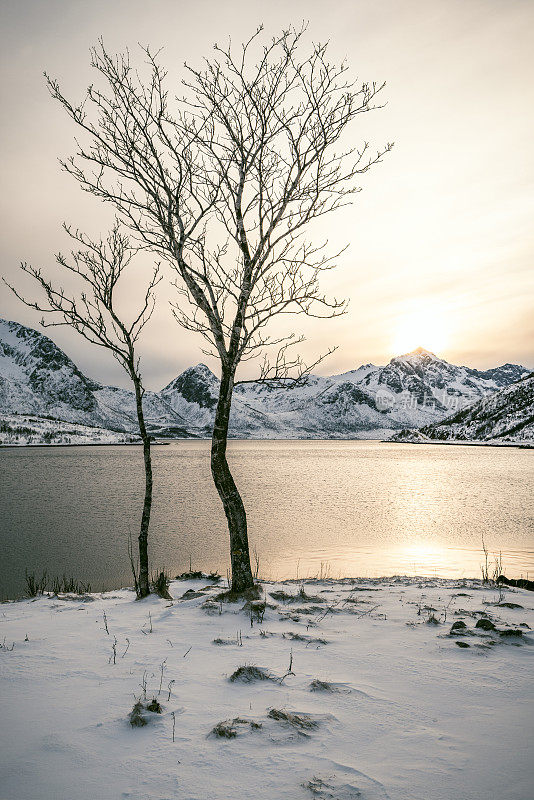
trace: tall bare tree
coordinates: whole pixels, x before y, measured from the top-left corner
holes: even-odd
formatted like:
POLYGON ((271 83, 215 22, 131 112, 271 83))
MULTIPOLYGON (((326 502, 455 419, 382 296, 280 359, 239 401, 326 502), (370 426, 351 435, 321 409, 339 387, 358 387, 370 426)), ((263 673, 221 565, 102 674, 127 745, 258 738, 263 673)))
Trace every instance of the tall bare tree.
POLYGON ((148 550, 148 535, 152 503, 153 484, 150 437, 146 427, 143 405, 144 390, 136 344, 142 330, 152 315, 155 302, 154 290, 161 278, 158 265, 145 284, 143 298, 133 321, 125 322, 116 307, 116 286, 131 262, 135 250, 116 222, 106 240, 93 241, 84 233, 64 226, 67 233, 81 247, 71 252, 70 259, 59 253, 55 258, 59 265, 82 279, 83 288, 78 297, 69 296, 62 287, 56 287, 42 274, 41 270, 26 263, 21 264, 21 269, 36 280, 44 291, 44 301, 27 300, 15 287, 7 284, 27 306, 52 316, 40 322, 44 327, 66 325, 71 327, 91 343, 109 350, 125 370, 132 382, 134 388, 138 426, 143 448, 145 479, 145 492, 138 543, 139 547, 139 573, 137 578, 133 567, 137 595, 140 599, 150 594, 148 550))
POLYGON ((76 106, 64 97, 57 81, 47 77, 50 91, 86 136, 74 156, 63 164, 85 190, 115 205, 118 213, 143 246, 165 259, 177 273, 176 287, 184 297, 175 308, 176 319, 186 328, 197 332, 208 342, 206 350, 220 361, 221 380, 212 439, 211 470, 229 525, 233 589, 238 592, 252 586, 245 508, 226 459, 229 420, 237 367, 242 361, 264 354, 259 380, 286 386, 289 379, 303 380, 311 368, 288 355, 288 347, 303 339, 291 336, 269 336, 264 330, 274 316, 290 313, 332 317, 343 312, 346 304, 337 300, 329 301, 320 291, 318 279, 322 271, 335 266, 335 257, 326 253, 324 245, 313 245, 302 236, 308 224, 345 204, 359 191, 358 177, 379 161, 392 145, 372 154, 366 142, 358 148, 345 144, 348 128, 357 116, 380 106, 373 104, 384 84, 353 84, 347 77, 347 65, 328 62, 326 45, 314 45, 302 56, 304 30, 289 29, 262 46, 262 28, 237 51, 215 45, 215 55, 199 70, 188 67, 181 97, 168 97, 168 73, 160 66, 159 55, 144 47, 146 75, 142 76, 131 66, 129 53, 111 57, 101 41, 92 52, 92 65, 103 81, 103 88, 89 87, 82 103, 76 106), (277 348, 271 358, 265 353, 268 347, 277 348))

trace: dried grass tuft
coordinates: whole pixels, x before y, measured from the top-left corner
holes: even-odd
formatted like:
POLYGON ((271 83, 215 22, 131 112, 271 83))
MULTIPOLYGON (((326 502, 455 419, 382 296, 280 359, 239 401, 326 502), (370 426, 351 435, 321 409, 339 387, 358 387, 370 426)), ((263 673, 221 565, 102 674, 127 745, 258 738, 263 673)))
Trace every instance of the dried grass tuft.
POLYGON ((229 678, 229 682, 252 683, 258 681, 275 680, 265 669, 251 665, 242 665, 235 670, 233 674, 229 678))

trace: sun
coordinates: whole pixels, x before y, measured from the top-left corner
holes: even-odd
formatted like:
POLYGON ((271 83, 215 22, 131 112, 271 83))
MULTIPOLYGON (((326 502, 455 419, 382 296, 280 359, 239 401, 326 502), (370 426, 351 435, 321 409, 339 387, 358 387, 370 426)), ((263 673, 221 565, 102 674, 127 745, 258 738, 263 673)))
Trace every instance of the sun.
POLYGON ((397 355, 401 355, 420 347, 427 349, 438 355, 447 346, 449 338, 449 328, 444 316, 438 309, 422 308, 412 308, 399 318, 393 340, 393 352, 397 355))

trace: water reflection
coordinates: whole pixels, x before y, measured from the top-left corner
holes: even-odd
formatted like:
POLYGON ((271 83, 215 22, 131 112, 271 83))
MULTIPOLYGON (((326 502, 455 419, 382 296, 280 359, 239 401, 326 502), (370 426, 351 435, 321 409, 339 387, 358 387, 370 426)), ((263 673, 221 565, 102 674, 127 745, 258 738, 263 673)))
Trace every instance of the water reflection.
MULTIPOLYGON (((481 570, 484 563, 484 555, 481 549, 440 547, 433 544, 416 544, 377 550, 367 547, 340 548, 334 552, 328 547, 309 553, 304 550, 283 554, 276 558, 262 559, 262 576, 280 580, 286 578, 314 578, 369 577, 403 575, 416 577, 461 578, 481 577, 481 570)), ((534 549, 528 550, 506 550, 490 554, 489 571, 492 576, 496 559, 502 558, 503 571, 509 577, 520 577, 531 579, 534 572, 534 549)))
MULTIPOLYGON (((248 510, 250 541, 259 554, 261 574, 281 578, 300 576, 320 575, 321 563, 327 564, 332 576, 435 575, 443 577, 480 576, 482 535, 492 553, 502 552, 507 576, 534 575, 534 524, 531 498, 534 452, 514 449, 394 445, 377 442, 323 441, 233 441, 230 445, 230 458, 248 510)), ((0 451, 0 544, 4 556, 0 564, 0 597, 23 591, 25 569, 72 574, 99 589, 132 583, 127 554, 128 535, 138 530, 143 484, 142 458, 138 447, 14 449, 0 451)), ((149 552, 154 568, 166 567, 173 575, 187 569, 190 556, 195 569, 227 571, 228 557, 227 525, 210 474, 208 441, 182 441, 154 449, 155 492, 149 552)))

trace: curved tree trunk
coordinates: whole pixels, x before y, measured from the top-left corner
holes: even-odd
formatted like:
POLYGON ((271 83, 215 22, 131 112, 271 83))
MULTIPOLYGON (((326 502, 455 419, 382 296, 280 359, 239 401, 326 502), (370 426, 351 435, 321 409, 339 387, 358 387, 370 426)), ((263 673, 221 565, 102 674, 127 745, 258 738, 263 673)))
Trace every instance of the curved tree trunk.
POLYGON ((253 586, 253 579, 249 551, 246 514, 243 502, 230 471, 226 456, 227 440, 234 376, 232 372, 223 369, 212 437, 211 454, 211 469, 214 482, 222 502, 228 523, 230 538, 232 580, 231 589, 239 593, 253 586))
POLYGON ((140 532, 138 537, 139 549, 139 576, 138 580, 139 592, 139 597, 145 597, 150 594, 149 577, 148 546, 148 533, 152 502, 152 471, 150 438, 146 430, 142 401, 142 389, 140 379, 136 376, 133 380, 135 389, 136 405, 139 429, 143 445, 143 449, 145 476, 145 493, 140 532))

